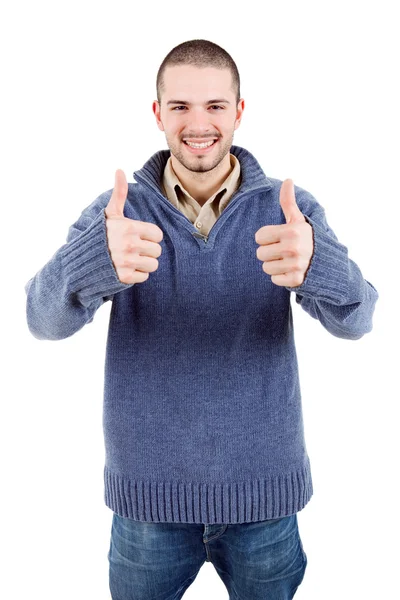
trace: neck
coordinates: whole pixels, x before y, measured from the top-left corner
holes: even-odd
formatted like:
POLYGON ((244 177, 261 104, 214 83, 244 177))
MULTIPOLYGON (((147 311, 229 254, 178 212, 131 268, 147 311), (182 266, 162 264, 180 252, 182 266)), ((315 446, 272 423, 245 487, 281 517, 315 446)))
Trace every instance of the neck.
POLYGON ((232 169, 229 151, 222 161, 212 170, 204 172, 195 172, 187 170, 171 153, 171 163, 174 171, 183 186, 192 197, 201 205, 205 203, 219 188, 228 176, 232 169))

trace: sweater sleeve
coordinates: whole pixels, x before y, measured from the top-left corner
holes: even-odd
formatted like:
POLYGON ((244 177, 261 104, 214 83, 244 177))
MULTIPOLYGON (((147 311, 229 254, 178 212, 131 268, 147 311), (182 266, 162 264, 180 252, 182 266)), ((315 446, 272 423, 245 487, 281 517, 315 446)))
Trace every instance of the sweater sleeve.
POLYGON ((109 190, 101 195, 83 210, 76 222, 69 227, 66 243, 58 249, 49 261, 24 286, 26 294, 26 315, 28 327, 33 336, 38 339, 59 340, 71 336, 86 324, 92 322, 96 311, 105 301, 112 300, 114 294, 135 285, 122 283, 119 279, 111 258, 107 241, 105 209, 113 191, 109 190))
POLYGON ((327 222, 324 208, 317 202, 313 196, 299 187, 300 192, 296 194, 296 200, 306 219, 313 229, 314 249, 313 255, 303 283, 296 287, 285 288, 296 293, 296 303, 300 304, 302 308, 314 318, 319 320, 326 330, 335 336, 340 338, 356 340, 372 330, 372 319, 376 302, 379 296, 377 290, 369 281, 365 280, 357 264, 348 257, 348 250, 346 246, 339 242, 337 237, 327 222))

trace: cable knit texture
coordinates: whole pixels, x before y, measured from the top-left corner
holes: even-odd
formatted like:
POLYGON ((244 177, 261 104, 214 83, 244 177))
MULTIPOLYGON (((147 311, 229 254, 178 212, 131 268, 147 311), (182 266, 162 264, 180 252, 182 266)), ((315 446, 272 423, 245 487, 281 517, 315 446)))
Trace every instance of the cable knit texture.
POLYGON ((305 507, 313 493, 310 463, 305 442, 301 396, 290 297, 294 291, 296 302, 334 336, 355 341, 371 331, 374 308, 378 295, 327 223, 324 209, 310 193, 295 185, 296 203, 313 229, 314 253, 304 282, 294 289, 273 284, 256 255, 255 232, 264 225, 286 223, 279 201, 281 180, 267 177, 253 155, 244 148, 232 146, 230 151, 240 162, 242 182, 206 236, 200 234, 192 222, 166 198, 162 191, 162 175, 171 151, 159 150, 134 175, 135 183, 130 183, 123 214, 128 218, 155 223, 164 233, 158 269, 142 284, 125 284, 119 281, 107 244, 105 211, 113 189, 107 190, 86 207, 68 232, 67 241, 26 285, 28 330, 39 340, 59 340, 73 335, 93 320, 96 310, 107 301, 112 301, 105 361, 103 420, 105 446, 104 499, 107 506, 120 515, 139 521, 202 523, 243 523, 292 515, 305 507))

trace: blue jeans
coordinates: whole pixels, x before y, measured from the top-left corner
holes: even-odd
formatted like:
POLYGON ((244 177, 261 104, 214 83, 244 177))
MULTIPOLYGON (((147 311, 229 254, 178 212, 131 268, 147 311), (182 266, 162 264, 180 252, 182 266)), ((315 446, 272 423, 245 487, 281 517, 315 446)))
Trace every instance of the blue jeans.
POLYGON ((179 600, 194 580, 205 561, 211 562, 228 591, 230 600, 291 600, 304 577, 307 560, 299 534, 296 514, 278 519, 235 524, 202 524, 167 522, 141 522, 113 514, 110 549, 108 553, 109 567, 109 582, 112 600, 179 600))

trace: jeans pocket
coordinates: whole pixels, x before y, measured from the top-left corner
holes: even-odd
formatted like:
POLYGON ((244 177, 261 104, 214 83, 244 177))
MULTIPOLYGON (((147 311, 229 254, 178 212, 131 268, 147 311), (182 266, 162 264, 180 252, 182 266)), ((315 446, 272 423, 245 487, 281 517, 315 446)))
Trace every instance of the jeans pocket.
POLYGON ((303 544, 301 539, 299 536, 300 545, 302 553, 304 564, 304 571, 305 571, 308 561, 307 556, 304 550, 303 544))

